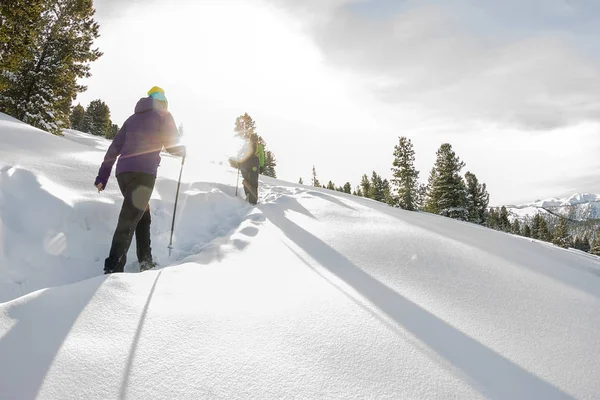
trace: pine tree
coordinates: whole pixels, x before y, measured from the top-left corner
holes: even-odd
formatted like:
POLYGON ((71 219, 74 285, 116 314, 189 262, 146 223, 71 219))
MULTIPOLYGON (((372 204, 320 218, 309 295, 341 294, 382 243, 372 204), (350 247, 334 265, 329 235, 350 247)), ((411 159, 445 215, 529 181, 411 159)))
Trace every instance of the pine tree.
POLYGON ((418 188, 417 193, 416 202, 416 206, 418 210, 425 210, 425 207, 427 199, 427 185, 423 183, 421 183, 418 188))
POLYGON ((93 124, 92 117, 92 115, 91 115, 86 112, 84 114, 83 120, 80 127, 80 131, 83 132, 87 133, 91 133, 91 128, 93 124))
POLYGON ((384 202, 389 205, 393 207, 397 207, 398 205, 398 199, 392 192, 391 186, 388 180, 384 179, 382 183, 384 198, 384 202))
MULTIPOLYGON (((15 59, 11 55, 9 61, 12 70, 2 72, 0 87, 0 110, 27 123, 59 135, 63 128, 70 125, 69 118, 72 102, 78 93, 87 89, 78 83, 79 79, 90 77, 90 64, 103 54, 97 49, 92 49, 93 41, 99 37, 99 27, 93 18, 95 12, 92 0, 50 0, 42 3, 42 7, 36 17, 34 27, 25 29, 22 39, 26 42, 26 54, 21 54, 21 59, 15 59)), ((33 0, 33 7, 38 7, 39 1, 33 0)), ((6 15, 2 14, 2 26, 6 15)), ((9 49, 6 54, 15 54, 9 49)))
POLYGON ((374 171, 373 171, 370 183, 369 191, 369 195, 368 197, 374 200, 381 202, 385 202, 385 190, 383 181, 381 177, 374 171))
POLYGON ((343 192, 350 194, 351 192, 351 184, 348 182, 346 182, 343 187, 343 192))
POLYGON ((486 183, 480 184, 475 174, 468 171, 465 175, 466 187, 466 204, 468 220, 475 223, 482 224, 485 219, 485 215, 489 202, 489 195, 486 189, 486 183))
POLYGON ((540 237, 541 214, 536 214, 533 219, 532 221, 531 228, 531 237, 534 239, 539 239, 540 237))
POLYGON ((317 175, 316 170, 314 165, 313 164, 312 175, 312 186, 316 187, 320 187, 321 185, 317 177, 317 175))
POLYGON ((337 188, 336 186, 336 191, 340 192, 344 192, 344 188, 342 186, 338 186, 337 188))
POLYGON ((33 58, 33 52, 32 43, 38 39, 44 28, 43 20, 39 18, 43 11, 46 5, 46 0, 12 0, 0 2, 0 95, 12 85, 15 83, 19 69, 24 62, 33 58))
POLYGON ((273 178, 277 178, 275 167, 277 166, 277 162, 274 155, 272 151, 266 149, 265 154, 264 166, 262 169, 262 174, 273 178))
POLYGON ((356 190, 356 195, 360 197, 364 197, 364 193, 363 193, 361 188, 359 185, 356 190))
POLYGON ((568 248, 570 244, 569 242, 568 231, 567 219, 560 216, 558 224, 554 230, 553 238, 552 239, 552 243, 556 245, 564 248, 568 248))
POLYGON ((89 118, 90 124, 88 128, 90 133, 94 135, 102 136, 106 136, 109 132, 111 123, 110 114, 110 110, 108 106, 104 102, 99 99, 90 102, 87 108, 85 113, 89 118))
POLYGON ((578 235, 577 234, 574 238, 573 243, 573 248, 577 249, 578 250, 582 250, 583 246, 583 242, 581 237, 578 235))
POLYGON ((265 141, 256 131, 256 124, 255 122, 248 113, 244 113, 244 114, 236 118, 234 129, 236 135, 245 139, 248 140, 254 137, 261 146, 262 144, 265 157, 264 160, 264 165, 259 172, 268 177, 277 178, 275 168, 277 165, 277 161, 273 152, 268 149, 265 141))
POLYGON ((113 124, 111 123, 108 131, 106 135, 106 138, 110 140, 114 139, 117 134, 119 130, 119 128, 117 124, 113 124))
POLYGON ((540 216, 539 222, 538 239, 548 242, 552 241, 552 236, 548 227, 547 221, 544 217, 540 216))
POLYGON ((299 182, 298 183, 302 185, 303 184, 303 180, 301 176, 299 179, 299 182))
POLYGON ((429 182, 427 207, 427 211, 459 219, 466 219, 466 211, 465 207, 466 199, 466 190, 463 178, 460 174, 461 170, 465 165, 454 152, 450 144, 444 143, 437 152, 437 157, 436 162, 431 172, 429 182))
POLYGON ((590 251, 589 250, 590 253, 595 255, 600 256, 600 229, 599 229, 594 240, 592 241, 590 251))
POLYGON ((82 131, 83 122, 85 114, 85 109, 81 106, 80 102, 77 106, 73 107, 70 117, 70 125, 71 129, 82 131))
POLYGON ((505 206, 502 206, 500 210, 499 221, 499 226, 502 231, 506 232, 510 232, 511 228, 511 224, 508 216, 508 212, 505 206))
POLYGON ((512 225, 511 230, 512 233, 518 235, 522 235, 520 223, 518 219, 515 219, 512 225))
POLYGON ((330 180, 328 183, 326 188, 330 190, 335 190, 335 186, 333 182, 330 180))
POLYGON ((418 179, 419 173, 414 166, 415 158, 415 154, 411 140, 405 137, 399 137, 399 144, 394 147, 394 156, 392 172, 393 172, 393 177, 391 181, 394 187, 393 194, 397 199, 398 206, 404 209, 412 211, 417 210, 418 184, 418 179))
POLYGON ((237 135, 245 139, 250 139, 254 135, 256 135, 256 125, 254 121, 248 113, 244 113, 244 114, 236 118, 234 129, 237 135))
POLYGON ((590 252, 591 248, 591 244, 589 238, 590 237, 586 234, 585 234, 582 239, 582 241, 581 250, 585 252, 590 252))
POLYGON ((523 230, 523 236, 531 239, 532 235, 531 229, 529 224, 525 224, 523 230))
POLYGON ((490 208, 487 220, 487 226, 493 229, 498 229, 500 224, 499 220, 500 220, 498 211, 494 207, 490 208))
POLYGON ((365 197, 370 198, 371 186, 371 184, 366 174, 364 174, 361 180, 360 186, 361 186, 362 195, 365 197))

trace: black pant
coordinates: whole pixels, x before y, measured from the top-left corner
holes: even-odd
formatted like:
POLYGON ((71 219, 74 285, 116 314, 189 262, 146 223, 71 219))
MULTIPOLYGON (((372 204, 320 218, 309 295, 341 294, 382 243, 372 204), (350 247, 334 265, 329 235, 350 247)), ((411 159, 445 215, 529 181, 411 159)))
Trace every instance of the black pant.
POLYGON ((113 238, 109 256, 105 261, 105 272, 123 272, 127 259, 127 254, 135 232, 138 262, 152 261, 150 232, 151 218, 149 203, 156 179, 155 175, 135 172, 122 172, 117 177, 119 187, 124 198, 118 222, 113 238))
POLYGON ((241 165, 240 168, 242 174, 243 180, 243 185, 246 197, 249 203, 253 204, 257 204, 258 196, 258 183, 259 175, 258 160, 253 160, 254 157, 249 160, 241 165))

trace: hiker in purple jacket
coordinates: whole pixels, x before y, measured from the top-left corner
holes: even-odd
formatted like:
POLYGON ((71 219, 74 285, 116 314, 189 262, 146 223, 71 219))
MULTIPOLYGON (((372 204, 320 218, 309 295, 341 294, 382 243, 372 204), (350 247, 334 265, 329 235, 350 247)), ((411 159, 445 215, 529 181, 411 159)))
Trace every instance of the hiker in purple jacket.
POLYGON ((178 132, 173 118, 168 109, 168 103, 163 89, 154 86, 148 93, 149 97, 140 99, 135 108, 135 113, 126 120, 108 149, 94 184, 99 192, 105 189, 114 163, 117 159, 116 176, 119 187, 124 199, 108 257, 105 261, 104 273, 123 272, 134 232, 136 237, 137 255, 141 270, 150 269, 155 265, 152 259, 150 233, 151 219, 149 201, 152 194, 161 157, 159 153, 165 148, 170 154, 185 156, 185 147, 178 144, 178 132))

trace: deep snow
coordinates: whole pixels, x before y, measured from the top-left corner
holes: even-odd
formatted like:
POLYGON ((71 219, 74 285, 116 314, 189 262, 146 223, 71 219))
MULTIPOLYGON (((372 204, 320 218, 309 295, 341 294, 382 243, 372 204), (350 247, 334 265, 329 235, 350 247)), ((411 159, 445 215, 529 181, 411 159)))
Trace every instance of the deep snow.
POLYGON ((80 133, 68 131, 63 139, 0 116, 0 292, 6 302, 0 305, 0 394, 7 399, 285 398, 428 398, 593 399, 600 393, 600 335, 600 265, 595 257, 433 215, 398 210, 366 199, 262 177, 259 206, 251 207, 235 196, 236 171, 217 161, 189 158, 185 170, 173 256, 168 259, 167 244, 180 159, 164 156, 152 202, 154 251, 163 268, 142 273, 100 275, 121 202, 113 176, 106 192, 98 194, 92 184, 107 143, 80 133))

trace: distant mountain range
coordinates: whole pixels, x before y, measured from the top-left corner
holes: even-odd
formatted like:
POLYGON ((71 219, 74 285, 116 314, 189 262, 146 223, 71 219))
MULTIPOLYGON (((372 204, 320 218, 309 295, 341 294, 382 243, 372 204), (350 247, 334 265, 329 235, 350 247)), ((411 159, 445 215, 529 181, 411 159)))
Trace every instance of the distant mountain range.
POLYGON ((527 204, 506 206, 511 219, 527 220, 532 218, 539 213, 566 217, 572 221, 581 221, 600 220, 600 195, 585 193, 583 194, 577 193, 567 198, 562 199, 554 198, 540 200, 527 204))

